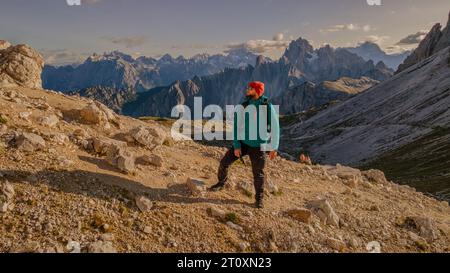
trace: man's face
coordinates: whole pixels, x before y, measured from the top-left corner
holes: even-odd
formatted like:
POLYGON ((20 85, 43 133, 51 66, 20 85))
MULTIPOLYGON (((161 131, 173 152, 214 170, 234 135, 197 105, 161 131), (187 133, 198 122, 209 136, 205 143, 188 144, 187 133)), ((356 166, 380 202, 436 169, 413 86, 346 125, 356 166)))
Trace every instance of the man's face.
POLYGON ((248 87, 248 89, 246 91, 246 96, 248 97, 252 97, 252 98, 257 96, 256 90, 254 88, 250 87, 248 87))

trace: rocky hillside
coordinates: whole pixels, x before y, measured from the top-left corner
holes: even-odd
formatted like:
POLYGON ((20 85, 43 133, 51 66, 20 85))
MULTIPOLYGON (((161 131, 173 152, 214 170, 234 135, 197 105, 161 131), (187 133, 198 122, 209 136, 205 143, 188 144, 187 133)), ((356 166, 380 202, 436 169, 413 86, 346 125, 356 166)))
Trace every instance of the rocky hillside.
MULTIPOLYGON (((401 170, 405 174, 415 173, 406 177, 415 176, 416 186, 423 190, 430 191, 431 177, 439 177, 439 184, 444 188, 434 188, 433 193, 444 190, 448 191, 449 174, 448 169, 435 169, 439 163, 435 160, 438 153, 442 153, 441 162, 448 162, 448 151, 444 152, 448 137, 446 133, 450 125, 449 97, 450 91, 450 46, 420 62, 406 69, 392 78, 362 93, 343 102, 318 113, 309 119, 295 122, 286 128, 283 149, 296 153, 307 150, 316 161, 331 164, 339 162, 344 164, 359 165, 366 165, 375 160, 413 143, 422 143, 414 148, 415 152, 404 153, 402 160, 389 161, 394 165, 384 170, 395 169, 398 176, 401 170), (412 165, 414 170, 427 169, 426 173, 412 171, 412 165), (407 159, 410 165, 405 165, 407 159), (434 141, 429 140, 430 135, 434 141)), ((389 177, 396 178, 392 173, 388 173, 389 177)), ((406 183, 408 179, 401 179, 406 183)))
POLYGON ((379 83, 378 81, 365 77, 358 79, 353 79, 344 77, 336 81, 326 81, 316 85, 310 81, 285 91, 281 96, 274 98, 272 102, 276 105, 280 105, 280 114, 284 115, 297 113, 310 110, 312 108, 316 108, 331 102, 342 101, 371 87, 379 83))
MULTIPOLYGON (((261 57, 257 60, 256 65, 237 69, 226 69, 222 72, 217 74, 203 77, 195 77, 187 81, 178 81, 167 87, 155 89, 139 95, 135 101, 130 102, 130 106, 125 105, 123 113, 134 116, 169 116, 173 107, 178 104, 185 104, 191 107, 195 96, 202 96, 204 104, 216 104, 221 106, 238 104, 242 100, 246 86, 251 81, 256 80, 263 81, 266 85, 266 94, 271 98, 283 96, 285 91, 309 81, 318 84, 324 81, 334 81, 343 77, 358 78, 365 76, 376 80, 383 81, 390 77, 393 71, 388 68, 381 62, 375 65, 372 61, 365 61, 360 57, 343 49, 334 49, 328 46, 315 50, 308 41, 301 38, 292 42, 278 62, 265 62, 261 57)), ((334 94, 329 94, 332 99, 334 94)), ((303 103, 299 100, 298 104, 303 103)))
MULTIPOLYGON (((248 161, 234 165, 227 189, 217 193, 204 191, 206 187, 215 183, 215 174, 224 148, 205 146, 186 140, 155 121, 142 121, 118 115, 100 103, 88 99, 65 95, 51 91, 19 86, 2 85, 0 89, 0 233, 0 252, 288 252, 450 252, 450 208, 448 203, 429 198, 407 186, 401 186, 387 180, 381 171, 372 170, 363 172, 339 165, 333 166, 305 165, 279 158, 268 163, 267 172, 269 179, 266 188, 266 210, 253 209, 251 173, 248 161)), ((28 70, 16 70, 24 73, 13 78, 29 77, 28 70)))
POLYGON ((42 76, 44 88, 63 92, 83 90, 95 88, 114 88, 118 90, 130 90, 138 92, 150 89, 159 86, 164 86, 169 85, 178 80, 182 81, 187 80, 197 75, 202 76, 214 74, 219 72, 226 68, 234 68, 243 67, 256 62, 257 55, 247 51, 246 50, 232 50, 226 55, 220 54, 216 55, 200 54, 188 59, 181 56, 174 58, 171 55, 167 54, 158 59, 143 56, 135 59, 131 56, 117 51, 100 55, 96 54, 90 57, 83 63, 76 66, 71 65, 58 67, 50 66, 45 66, 42 76))

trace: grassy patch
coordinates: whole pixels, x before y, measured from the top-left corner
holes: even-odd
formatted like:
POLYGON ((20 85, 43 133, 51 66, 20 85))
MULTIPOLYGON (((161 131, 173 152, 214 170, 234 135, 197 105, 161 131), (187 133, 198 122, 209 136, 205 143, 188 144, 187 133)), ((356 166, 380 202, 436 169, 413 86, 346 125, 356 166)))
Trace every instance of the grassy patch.
POLYGON ((237 214, 232 212, 231 213, 227 213, 225 217, 225 220, 228 222, 229 221, 235 224, 238 224, 239 222, 239 218, 237 214))
POLYGON ((436 127, 432 132, 413 142, 394 150, 384 154, 373 161, 360 166, 363 169, 379 169, 385 172, 388 179, 404 184, 412 186, 423 192, 434 193, 444 190, 449 190, 448 182, 450 178, 449 166, 450 162, 450 128, 436 127))
POLYGON ((7 119, 2 115, 0 113, 0 124, 6 124, 7 123, 7 119))
POLYGON ((171 128, 173 124, 174 124, 176 120, 175 119, 159 117, 140 117, 139 120, 146 121, 154 121, 166 127, 171 128))

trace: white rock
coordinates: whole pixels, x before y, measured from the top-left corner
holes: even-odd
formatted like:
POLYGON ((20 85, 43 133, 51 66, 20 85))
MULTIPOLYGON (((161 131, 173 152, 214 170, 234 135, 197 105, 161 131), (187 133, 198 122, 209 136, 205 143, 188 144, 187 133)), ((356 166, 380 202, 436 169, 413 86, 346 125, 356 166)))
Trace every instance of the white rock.
POLYGON ((161 128, 143 126, 139 126, 131 130, 128 134, 137 143, 150 149, 153 149, 158 146, 162 145, 166 137, 165 133, 161 128))
POLYGON ((211 216, 216 218, 220 220, 224 220, 226 216, 226 212, 214 206, 212 206, 208 208, 208 212, 211 216))
POLYGON ((113 246, 112 242, 108 241, 98 241, 89 245, 89 253, 117 253, 117 251, 115 247, 113 246))
POLYGON ((56 126, 58 124, 59 120, 58 116, 54 115, 50 115, 50 116, 43 117, 39 120, 41 125, 46 126, 52 128, 56 126))
POLYGON ((153 203, 147 198, 143 196, 139 196, 135 198, 135 201, 137 206, 142 212, 146 212, 151 210, 153 206, 153 203))
POLYGON ((67 251, 71 253, 81 253, 81 246, 79 242, 73 241, 69 241, 67 245, 66 246, 67 251))
POLYGON ((206 183, 201 180, 193 178, 188 178, 186 184, 186 185, 193 195, 202 195, 206 192, 207 188, 206 183))
POLYGON ((44 149, 46 147, 46 143, 44 139, 38 135, 31 133, 23 133, 21 134, 15 138, 15 144, 18 149, 24 151, 29 152, 33 152, 35 151, 44 149))
POLYGON ((319 217, 324 224, 333 225, 331 226, 339 227, 339 220, 340 220, 338 216, 334 211, 327 199, 319 199, 321 200, 316 200, 308 202, 308 206, 310 206, 312 211, 319 217))

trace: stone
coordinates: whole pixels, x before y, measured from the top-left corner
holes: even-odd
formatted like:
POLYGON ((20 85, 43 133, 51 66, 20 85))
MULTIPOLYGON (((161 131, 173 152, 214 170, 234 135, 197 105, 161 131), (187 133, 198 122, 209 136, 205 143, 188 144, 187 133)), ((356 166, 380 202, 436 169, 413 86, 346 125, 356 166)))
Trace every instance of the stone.
POLYGON ((339 218, 330 204, 327 199, 319 199, 321 200, 316 200, 308 202, 308 206, 311 208, 312 212, 318 216, 324 224, 331 225, 337 227, 339 227, 339 218))
POLYGON ((247 196, 250 197, 253 195, 254 188, 252 184, 244 181, 241 181, 236 184, 236 189, 240 191, 247 196))
POLYGON ((326 241, 327 246, 334 250, 341 252, 343 252, 346 248, 347 247, 345 243, 343 241, 331 238, 327 238, 326 241))
POLYGON ((33 152, 35 151, 44 149, 46 147, 46 143, 44 139, 40 136, 32 133, 23 133, 21 134, 15 138, 15 145, 19 150, 27 152, 33 152))
POLYGON ((377 241, 373 241, 369 242, 366 246, 366 250, 370 253, 381 253, 381 244, 377 241))
POLYGON ((117 253, 117 251, 115 247, 113 246, 112 242, 108 241, 98 241, 90 244, 88 249, 89 253, 117 253))
POLYGON ((90 124, 103 124, 107 122, 107 118, 105 114, 99 109, 95 103, 92 103, 80 110, 80 117, 83 122, 90 124))
POLYGON ((15 191, 13 186, 10 182, 6 181, 2 182, 1 181, 0 188, 0 195, 3 195, 6 199, 7 200, 12 200, 15 194, 15 191))
POLYGON ((116 158, 116 167, 120 170, 126 173, 132 173, 135 169, 135 160, 131 153, 127 152, 121 152, 116 158))
POLYGON ((124 142, 104 137, 96 137, 92 139, 92 143, 94 150, 94 152, 100 155, 107 155, 108 151, 117 150, 121 148, 124 148, 128 145, 124 142))
POLYGON ((84 139, 89 137, 89 135, 85 130, 81 128, 78 128, 74 130, 72 134, 75 137, 80 139, 84 139))
POLYGON ((207 209, 209 215, 216 218, 220 220, 225 220, 226 216, 226 212, 214 206, 212 206, 207 209))
POLYGON ((24 120, 29 121, 29 118, 32 114, 32 112, 20 112, 19 114, 19 118, 24 120))
POLYGON ((27 45, 5 46, 8 44, 4 43, 0 48, 0 87, 24 87, 42 89, 42 83, 41 76, 44 65, 44 59, 39 53, 27 45))
POLYGON ((311 222, 312 213, 310 210, 306 209, 292 209, 287 212, 288 215, 294 219, 303 223, 310 224, 311 222))
POLYGON ((387 184, 388 182, 386 178, 384 173, 382 171, 378 170, 370 169, 372 170, 364 171, 362 173, 363 177, 364 177, 370 182, 377 184, 387 184))
POLYGON ((55 115, 49 115, 51 116, 41 117, 39 121, 41 125, 46 126, 52 128, 56 126, 59 122, 59 117, 55 115))
POLYGON ((158 146, 162 145, 166 137, 166 136, 165 132, 161 129, 154 127, 140 126, 131 130, 128 134, 135 142, 139 144, 152 150, 158 146))
POLYGON ((115 238, 113 234, 109 233, 105 233, 100 236, 100 237, 102 241, 114 241, 115 238))
POLYGON ((142 212, 146 212, 151 210, 153 206, 152 200, 151 202, 148 198, 147 198, 143 196, 139 196, 135 198, 136 205, 141 211, 142 212))
POLYGON ((405 220, 405 226, 412 229, 417 232, 421 237, 425 238, 428 242, 432 242, 438 238, 438 230, 435 221, 430 218, 426 217, 418 217, 415 216, 411 217, 407 217, 405 220))
POLYGON ((62 133, 57 133, 53 135, 52 134, 51 138, 53 142, 57 144, 62 145, 66 144, 69 140, 68 136, 62 133))
POLYGON ((137 161, 140 162, 145 165, 152 165, 158 167, 162 167, 163 165, 163 161, 162 157, 152 154, 154 155, 144 155, 138 158, 137 161))
POLYGON ((229 221, 225 223, 227 224, 226 225, 231 228, 238 231, 242 232, 244 231, 242 227, 230 221, 229 221))
POLYGON ((149 226, 145 226, 143 230, 143 232, 147 234, 151 234, 152 232, 152 228, 149 226))
POLYGON ((269 193, 275 195, 279 193, 279 189, 275 183, 271 180, 267 180, 265 186, 265 190, 269 193))
POLYGON ((66 246, 66 250, 70 253, 81 253, 81 246, 79 242, 73 241, 69 241, 66 246))
POLYGON ((206 183, 203 181, 198 179, 192 178, 188 178, 186 184, 187 188, 190 190, 193 195, 202 195, 206 192, 207 188, 206 183))

